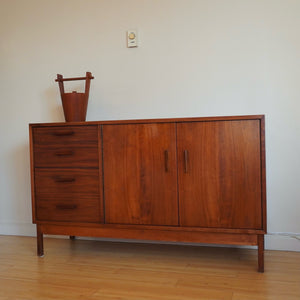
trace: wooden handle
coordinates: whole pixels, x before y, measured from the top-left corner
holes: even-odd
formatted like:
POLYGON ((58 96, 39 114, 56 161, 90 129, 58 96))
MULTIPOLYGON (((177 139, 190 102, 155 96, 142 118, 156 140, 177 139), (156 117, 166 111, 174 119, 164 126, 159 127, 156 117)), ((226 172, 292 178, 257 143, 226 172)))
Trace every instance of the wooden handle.
POLYGON ((57 75, 57 79, 54 80, 57 82, 70 81, 83 80, 90 79, 90 80, 95 78, 90 74, 92 73, 88 72, 87 71, 87 75, 86 77, 82 77, 68 78, 63 78, 62 75, 58 74, 57 75))
POLYGON ((56 205, 56 207, 57 209, 66 210, 76 209, 77 207, 77 205, 71 204, 67 205, 69 204, 62 205, 64 204, 59 204, 61 205, 56 205))
POLYGON ((72 151, 67 150, 65 151, 61 151, 55 152, 55 155, 58 156, 71 156, 75 153, 72 151))
POLYGON ((165 165, 165 171, 168 172, 169 170, 169 155, 168 150, 166 150, 164 151, 165 165))
POLYGON ((188 173, 188 150, 184 150, 184 173, 188 173))
POLYGON ((85 91, 85 96, 87 100, 89 97, 90 84, 90 80, 93 79, 91 72, 86 72, 86 76, 85 91))
POLYGON ((85 95, 87 100, 88 99, 90 86, 90 80, 94 78, 91 73, 92 72, 86 72, 86 77, 65 78, 60 74, 57 74, 57 79, 54 80, 57 82, 58 82, 61 96, 63 98, 64 93, 65 95, 64 86, 63 82, 66 81, 73 81, 82 80, 86 80, 85 91, 85 95))
POLYGON ((60 91, 61 97, 63 96, 64 92, 63 76, 61 74, 57 74, 57 80, 55 81, 58 81, 60 91))
POLYGON ((68 183, 75 182, 75 178, 74 177, 66 178, 55 177, 54 180, 55 182, 60 183, 68 183))
POLYGON ((74 131, 70 130, 67 130, 63 131, 53 132, 53 135, 56 136, 67 136, 74 135, 74 131))

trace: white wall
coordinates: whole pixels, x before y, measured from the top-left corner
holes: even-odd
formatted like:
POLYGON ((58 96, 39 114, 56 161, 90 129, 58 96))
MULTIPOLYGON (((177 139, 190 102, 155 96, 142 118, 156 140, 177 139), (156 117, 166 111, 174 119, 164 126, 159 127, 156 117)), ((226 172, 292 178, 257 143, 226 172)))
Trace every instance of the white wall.
MULTIPOLYGON (((0 234, 12 234, 31 235, 35 233, 31 220, 30 183, 28 139, 28 122, 64 121, 57 84, 54 80, 58 72, 67 77, 82 76, 90 70, 96 78, 92 81, 87 120, 177 117, 256 114, 266 114, 267 186, 268 208, 268 232, 282 235, 267 235, 267 248, 300 250, 300 158, 300 117, 300 0, 79 0, 0 0, 0 130, 1 136, 0 159, 0 234), (128 49, 125 42, 126 30, 134 28, 139 30, 140 46, 135 49, 128 49), (293 232, 296 238, 290 237, 293 232)), ((66 86, 69 90, 81 88, 76 82, 76 86, 66 86)))

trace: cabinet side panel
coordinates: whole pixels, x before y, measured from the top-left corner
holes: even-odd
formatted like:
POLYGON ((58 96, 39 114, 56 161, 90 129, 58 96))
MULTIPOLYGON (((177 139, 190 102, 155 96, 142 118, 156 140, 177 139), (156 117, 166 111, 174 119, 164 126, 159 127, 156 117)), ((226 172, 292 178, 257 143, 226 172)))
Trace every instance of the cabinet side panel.
POLYGON ((34 130, 32 125, 29 125, 29 137, 30 155, 30 164, 31 182, 31 194, 32 212, 32 222, 35 223, 36 223, 36 219, 35 200, 35 182, 34 177, 35 179, 34 170, 35 170, 34 165, 34 152, 33 147, 34 149, 33 133, 32 131, 34 130))
POLYGON ((262 208, 262 220, 263 228, 262 228, 266 233, 267 231, 267 218, 266 199, 266 167, 265 148, 265 118, 266 117, 262 116, 260 122, 260 127, 261 147, 261 186, 262 208))
POLYGON ((104 182, 103 181, 103 148, 102 129, 102 125, 99 125, 98 128, 98 150, 99 164, 98 168, 99 174, 99 208, 100 206, 99 214, 101 222, 101 223, 105 223, 105 217, 104 213, 105 209, 104 203, 103 186, 104 182))

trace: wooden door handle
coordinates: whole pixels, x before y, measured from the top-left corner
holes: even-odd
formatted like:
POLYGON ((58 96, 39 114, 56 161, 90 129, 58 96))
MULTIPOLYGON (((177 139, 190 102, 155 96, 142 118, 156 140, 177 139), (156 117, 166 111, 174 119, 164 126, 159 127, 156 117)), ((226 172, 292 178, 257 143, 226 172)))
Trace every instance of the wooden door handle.
POLYGON ((188 173, 188 150, 184 150, 184 173, 188 173))
POLYGON ((168 150, 166 150, 164 151, 165 165, 165 172, 168 172, 169 170, 169 155, 168 150))

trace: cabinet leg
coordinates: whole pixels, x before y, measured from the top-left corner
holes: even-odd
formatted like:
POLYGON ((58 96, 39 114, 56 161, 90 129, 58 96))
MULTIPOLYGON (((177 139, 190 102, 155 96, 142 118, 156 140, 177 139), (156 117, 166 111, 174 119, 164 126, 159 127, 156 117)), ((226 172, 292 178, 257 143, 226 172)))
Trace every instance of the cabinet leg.
POLYGON ((70 236, 70 240, 75 240, 75 236, 70 236))
POLYGON ((37 225, 37 255, 41 257, 44 256, 43 238, 43 234, 39 225, 37 225))
POLYGON ((257 236, 258 250, 258 272, 264 273, 264 235, 262 234, 257 236))

